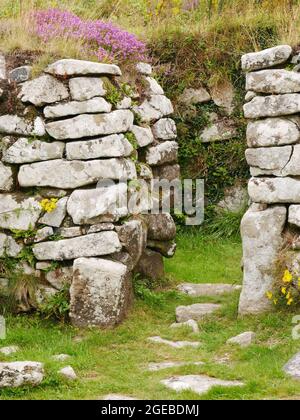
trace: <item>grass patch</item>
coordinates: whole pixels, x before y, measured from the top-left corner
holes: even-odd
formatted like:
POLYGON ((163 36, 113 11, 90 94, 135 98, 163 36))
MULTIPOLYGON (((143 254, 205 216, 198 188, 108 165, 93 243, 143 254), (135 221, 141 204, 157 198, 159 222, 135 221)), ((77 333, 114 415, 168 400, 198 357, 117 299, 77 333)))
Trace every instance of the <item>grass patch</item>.
MULTIPOLYGON (((282 312, 253 317, 237 318, 238 294, 212 298, 195 299, 159 288, 159 298, 164 294, 164 299, 137 299, 128 319, 116 329, 101 331, 94 329, 82 331, 67 325, 59 324, 33 317, 11 317, 7 318, 8 330, 8 337, 1 345, 15 344, 20 346, 20 352, 9 357, 1 356, 0 360, 37 360, 45 363, 46 377, 43 383, 35 388, 26 388, 0 391, 0 399, 99 399, 109 393, 121 393, 144 399, 210 399, 215 400, 230 399, 297 398, 300 393, 300 384, 284 376, 282 366, 299 349, 299 343, 291 339, 292 313, 282 312), (244 388, 226 389, 218 387, 201 397, 190 391, 178 393, 166 389, 159 381, 170 376, 180 374, 202 374, 230 380, 242 380, 245 384, 244 388), (222 304, 222 310, 208 319, 199 323, 201 333, 195 334, 187 330, 172 330, 168 327, 174 320, 175 306, 208 301, 222 304), (199 340, 203 345, 198 349, 191 348, 178 350, 147 342, 147 336, 160 335, 165 338, 179 340, 199 340), (52 361, 51 356, 59 353, 66 353, 71 355, 70 363, 76 371, 79 377, 77 381, 70 383, 63 381, 56 372, 65 364, 52 361), (226 344, 227 339, 246 330, 254 330, 257 334, 257 343, 246 349, 241 349, 226 344), (179 367, 158 372, 150 372, 146 370, 148 363, 167 361, 203 361, 206 365, 179 367), (226 364, 220 364, 217 360, 226 358, 226 364)), ((167 261, 167 271, 174 283, 184 280, 189 281, 222 281, 230 283, 241 280, 239 262, 241 251, 241 244, 236 240, 211 239, 207 237, 179 235, 179 251, 174 259, 167 261)))

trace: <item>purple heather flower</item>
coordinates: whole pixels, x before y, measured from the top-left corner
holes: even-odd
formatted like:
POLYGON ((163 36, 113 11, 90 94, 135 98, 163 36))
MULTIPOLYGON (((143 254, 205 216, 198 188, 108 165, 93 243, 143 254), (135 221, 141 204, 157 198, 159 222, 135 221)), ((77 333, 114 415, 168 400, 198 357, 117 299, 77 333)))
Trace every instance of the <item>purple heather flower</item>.
POLYGON ((55 38, 63 38, 81 39, 87 51, 91 54, 97 57, 98 61, 139 61, 147 59, 146 48, 144 43, 138 40, 136 36, 110 23, 99 20, 83 20, 71 12, 57 9, 50 9, 46 10, 39 10, 32 13, 34 24, 33 31, 44 43, 55 38))

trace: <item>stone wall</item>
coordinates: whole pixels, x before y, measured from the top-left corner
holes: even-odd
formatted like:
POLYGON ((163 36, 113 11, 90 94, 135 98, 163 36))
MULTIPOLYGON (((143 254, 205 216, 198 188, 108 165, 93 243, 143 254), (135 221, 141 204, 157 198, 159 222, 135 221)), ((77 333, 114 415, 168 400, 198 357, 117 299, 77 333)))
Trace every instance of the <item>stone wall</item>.
POLYGON ((75 326, 102 326, 115 325, 123 319, 130 305, 132 294, 132 273, 138 272, 147 277, 155 278, 164 276, 163 256, 170 257, 174 254, 176 229, 170 214, 146 214, 152 207, 151 186, 154 172, 156 177, 179 177, 175 122, 168 117, 173 111, 172 105, 161 87, 151 75, 151 66, 142 62, 137 65, 135 83, 129 85, 118 66, 78 60, 60 60, 48 66, 40 76, 31 79, 32 68, 28 65, 9 69, 4 57, 0 56, 0 124, 1 142, 0 181, 0 247, 1 285, 4 290, 13 277, 22 279, 26 276, 34 280, 34 298, 19 296, 18 311, 29 311, 57 293, 66 285, 70 286, 71 307, 70 318, 75 326), (14 268, 9 271, 7 265, 14 268))
POLYGON ((265 293, 271 289, 276 278, 279 265, 299 273, 299 252, 300 204, 300 91, 299 54, 294 54, 291 46, 283 45, 256 53, 247 54, 242 57, 242 67, 246 74, 246 85, 247 93, 244 108, 245 117, 249 120, 247 131, 247 143, 246 158, 249 165, 252 177, 249 182, 248 189, 251 205, 243 219, 241 229, 243 241, 244 283, 240 301, 240 313, 244 314, 261 312, 268 309, 270 304, 265 293))

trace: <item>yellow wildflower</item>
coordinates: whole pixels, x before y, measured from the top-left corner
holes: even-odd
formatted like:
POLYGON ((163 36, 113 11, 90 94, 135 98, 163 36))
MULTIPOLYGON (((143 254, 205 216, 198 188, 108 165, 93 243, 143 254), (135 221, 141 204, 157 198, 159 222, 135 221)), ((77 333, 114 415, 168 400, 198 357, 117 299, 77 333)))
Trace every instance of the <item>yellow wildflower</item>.
POLYGON ((289 284, 287 283, 291 283, 293 278, 292 274, 288 271, 290 270, 285 270, 284 275, 282 279, 283 282, 289 284))
POLYGON ((278 303, 278 299, 274 299, 273 301, 274 305, 277 305, 278 303))
POLYGON ((41 208, 46 212, 49 213, 53 211, 57 208, 57 204, 58 200, 57 198, 52 198, 50 199, 43 199, 40 203, 41 208))
POLYGON ((273 296, 273 293, 272 292, 268 292, 267 291, 266 296, 269 300, 272 300, 273 296))
POLYGON ((281 293, 284 295, 286 295, 287 291, 286 287, 282 287, 281 289, 281 293))
POLYGON ((287 301, 287 305, 290 306, 291 306, 291 305, 293 302, 293 298, 291 298, 287 301))
POLYGON ((286 296, 286 299, 289 300, 290 300, 291 296, 291 294, 289 291, 286 296))

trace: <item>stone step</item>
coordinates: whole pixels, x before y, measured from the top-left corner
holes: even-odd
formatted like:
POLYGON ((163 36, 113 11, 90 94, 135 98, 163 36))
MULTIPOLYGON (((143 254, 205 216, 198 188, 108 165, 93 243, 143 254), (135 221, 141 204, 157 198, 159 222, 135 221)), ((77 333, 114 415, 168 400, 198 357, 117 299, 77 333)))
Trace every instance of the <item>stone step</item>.
POLYGON ((184 283, 177 286, 177 289, 181 292, 190 296, 196 297, 207 296, 211 296, 222 295, 227 293, 231 293, 238 290, 242 290, 240 285, 226 284, 218 284, 204 283, 202 284, 184 283))
POLYGON ((195 304, 187 306, 180 306, 176 308, 176 319, 178 323, 186 322, 187 321, 191 319, 197 321, 201 320, 208 315, 210 315, 217 311, 221 308, 221 305, 217 304, 208 303, 204 303, 202 304, 195 304))
POLYGON ((205 364, 202 362, 176 362, 168 361, 170 362, 153 363, 149 363, 148 368, 149 371, 159 371, 164 369, 168 369, 176 367, 189 366, 200 366, 205 364))
POLYGON ((284 372, 288 375, 297 380, 300 380, 300 353, 299 351, 284 367, 284 372))
POLYGON ((149 337, 148 340, 154 343, 161 344, 169 345, 171 347, 176 348, 193 347, 195 348, 200 346, 201 344, 200 342, 180 341, 173 341, 164 339, 158 336, 153 336, 155 337, 149 337))
POLYGON ((205 393, 215 386, 230 387, 244 386, 243 382, 235 381, 227 381, 214 378, 204 375, 187 375, 185 376, 175 376, 161 381, 166 387, 178 392, 188 390, 190 390, 200 395, 205 393))
POLYGON ((199 333, 199 328, 197 322, 191 319, 185 322, 179 323, 175 323, 171 324, 170 328, 174 329, 175 328, 191 328, 194 333, 199 333))

